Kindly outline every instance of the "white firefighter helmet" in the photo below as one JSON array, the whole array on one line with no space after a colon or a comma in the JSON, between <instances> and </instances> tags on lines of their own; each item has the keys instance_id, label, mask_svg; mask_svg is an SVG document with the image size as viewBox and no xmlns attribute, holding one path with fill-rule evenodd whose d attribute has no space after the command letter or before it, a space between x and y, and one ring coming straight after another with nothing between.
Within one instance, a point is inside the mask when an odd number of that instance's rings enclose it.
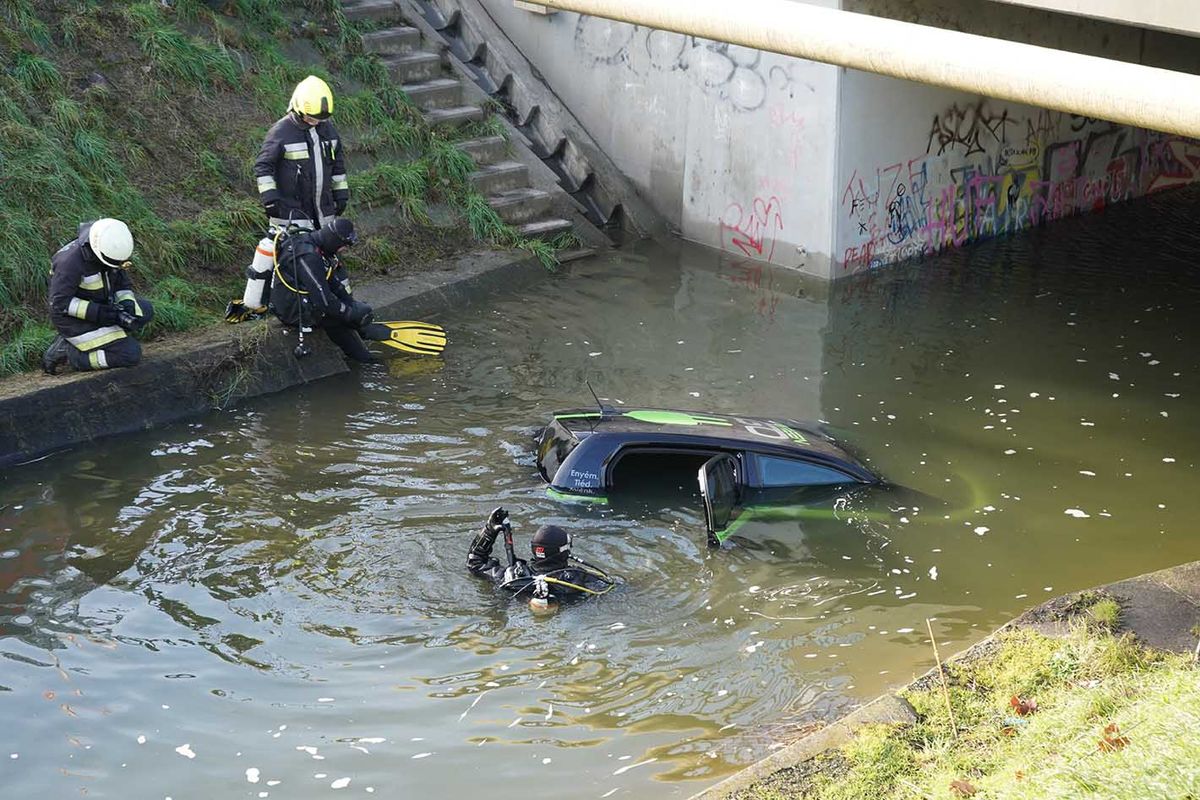
<instances>
[{"instance_id":1,"label":"white firefighter helmet","mask_svg":"<svg viewBox=\"0 0 1200 800\"><path fill-rule=\"evenodd\" d=\"M89 242L92 252L98 259L109 267L120 268L131 257L134 247L134 242L130 230L123 221L112 218L102 218L93 223L89 232Z\"/></svg>"}]
</instances>

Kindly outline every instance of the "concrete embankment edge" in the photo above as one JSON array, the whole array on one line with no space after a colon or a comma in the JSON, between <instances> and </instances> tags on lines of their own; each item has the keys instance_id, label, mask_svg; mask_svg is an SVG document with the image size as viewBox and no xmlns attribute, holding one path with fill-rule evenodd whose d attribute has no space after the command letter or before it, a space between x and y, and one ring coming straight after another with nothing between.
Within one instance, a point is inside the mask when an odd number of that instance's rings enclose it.
<instances>
[{"instance_id":1,"label":"concrete embankment edge","mask_svg":"<svg viewBox=\"0 0 1200 800\"><path fill-rule=\"evenodd\" d=\"M219 326L147 345L143 362L134 368L53 376L25 374L0 382L0 469L21 464L84 442L150 429L230 406L240 400L265 395L351 371L341 353L322 333L306 338L313 352L301 360L294 356L296 337L272 319L231 326ZM375 306L378 319L412 318L453 311L487 295L516 288L547 277L546 269L535 259L510 253L488 251L472 253L430 266L425 272L395 280L379 280L356 288L356 295ZM453 324L448 323L449 347L453 348Z\"/></svg>"},{"instance_id":2,"label":"concrete embankment edge","mask_svg":"<svg viewBox=\"0 0 1200 800\"><path fill-rule=\"evenodd\" d=\"M1197 646L1197 627L1200 623L1200 560L1087 590L1058 596L1027 611L986 638L946 660L971 659L988 651L997 633L1016 628L1030 628L1049 635L1064 634L1070 626L1069 610L1078 606L1081 596L1099 594L1111 597L1120 603L1122 611L1118 633L1132 632L1144 645L1174 652L1192 652ZM824 728L798 740L694 796L689 800L723 800L745 791L781 770L796 767L828 750L844 745L858 728L871 723L911 723L917 720L912 708L898 693L916 685L926 683L934 669L893 693L883 695Z\"/></svg>"}]
</instances>

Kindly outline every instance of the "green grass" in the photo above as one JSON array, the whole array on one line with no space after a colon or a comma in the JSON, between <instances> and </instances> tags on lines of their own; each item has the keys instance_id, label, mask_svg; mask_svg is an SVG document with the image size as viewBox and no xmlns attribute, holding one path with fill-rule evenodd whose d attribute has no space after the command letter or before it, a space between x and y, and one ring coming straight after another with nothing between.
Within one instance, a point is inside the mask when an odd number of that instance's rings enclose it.
<instances>
[{"instance_id":1,"label":"green grass","mask_svg":"<svg viewBox=\"0 0 1200 800\"><path fill-rule=\"evenodd\" d=\"M761 799L805 796L825 800L924 798L961 798L969 786L976 798L1019 800L1047 798L1094 798L1200 797L1200 673L1189 658L1145 650L1129 636L1120 637L1081 624L1067 638L1057 639L1023 630L1002 635L995 653L974 662L947 665L950 692L958 729L953 731L939 686L907 694L920 720L907 727L869 726L861 730L843 751L845 771L818 777L804 796L770 788L753 795ZM1036 701L1036 711L1020 714L1013 700Z\"/></svg>"},{"instance_id":2,"label":"green grass","mask_svg":"<svg viewBox=\"0 0 1200 800\"><path fill-rule=\"evenodd\" d=\"M239 68L226 51L188 35L164 19L162 6L157 2L150 1L130 5L125 12L132 26L134 36L154 67L160 71L162 79L207 88L218 84L230 85L239 77Z\"/></svg>"},{"instance_id":3,"label":"green grass","mask_svg":"<svg viewBox=\"0 0 1200 800\"><path fill-rule=\"evenodd\" d=\"M25 320L0 347L0 375L18 372L40 362L41 356L55 336L55 332L48 322Z\"/></svg>"},{"instance_id":4,"label":"green grass","mask_svg":"<svg viewBox=\"0 0 1200 800\"><path fill-rule=\"evenodd\" d=\"M1098 599L1087 611L1094 623L1107 630L1114 631L1119 624L1121 615L1121 607L1117 601L1109 597Z\"/></svg>"}]
</instances>

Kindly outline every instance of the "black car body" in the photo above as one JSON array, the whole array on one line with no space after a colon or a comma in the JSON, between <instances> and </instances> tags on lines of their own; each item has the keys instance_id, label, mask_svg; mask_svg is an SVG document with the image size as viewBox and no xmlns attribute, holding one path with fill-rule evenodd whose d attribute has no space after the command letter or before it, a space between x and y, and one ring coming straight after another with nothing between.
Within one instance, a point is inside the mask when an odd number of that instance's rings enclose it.
<instances>
[{"instance_id":1,"label":"black car body","mask_svg":"<svg viewBox=\"0 0 1200 800\"><path fill-rule=\"evenodd\" d=\"M606 503L610 493L629 486L622 476L633 474L629 464L636 462L641 468L640 479L671 466L695 469L704 503L710 540L720 542L732 532L740 515L747 509L795 502L798 490L810 491L815 487L879 484L881 480L824 430L798 421L656 409L617 409L605 407L598 410L576 409L557 412L540 437L536 464L553 497L563 500Z\"/></svg>"}]
</instances>

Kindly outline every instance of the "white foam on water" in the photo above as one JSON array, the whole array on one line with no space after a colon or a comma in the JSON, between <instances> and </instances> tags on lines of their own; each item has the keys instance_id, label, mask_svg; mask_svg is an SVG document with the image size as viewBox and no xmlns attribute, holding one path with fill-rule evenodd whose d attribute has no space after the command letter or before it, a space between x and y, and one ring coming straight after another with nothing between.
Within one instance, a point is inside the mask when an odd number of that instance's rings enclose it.
<instances>
[{"instance_id":1,"label":"white foam on water","mask_svg":"<svg viewBox=\"0 0 1200 800\"><path fill-rule=\"evenodd\" d=\"M658 758L651 758L644 761L625 766L620 768L613 773L614 776L622 774L632 769L655 762Z\"/></svg>"}]
</instances>

